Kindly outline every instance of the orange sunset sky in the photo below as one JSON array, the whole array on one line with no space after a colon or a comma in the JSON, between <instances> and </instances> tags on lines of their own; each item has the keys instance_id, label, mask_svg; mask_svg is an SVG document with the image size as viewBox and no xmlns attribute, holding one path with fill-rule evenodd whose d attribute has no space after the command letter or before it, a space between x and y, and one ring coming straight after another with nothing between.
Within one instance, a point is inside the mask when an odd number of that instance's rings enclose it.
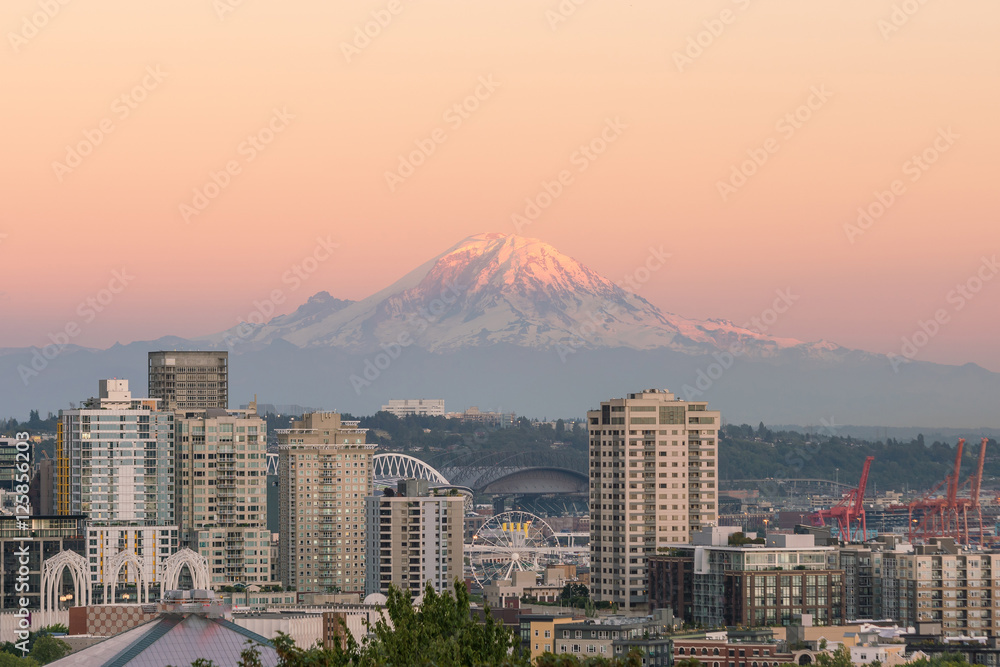
<instances>
[{"instance_id":1,"label":"orange sunset sky","mask_svg":"<svg viewBox=\"0 0 1000 667\"><path fill-rule=\"evenodd\" d=\"M188 0L4 0L0 6L1 160L0 221L0 347L41 345L70 321L81 324L76 344L102 346L169 335L196 336L232 327L275 287L287 292L286 313L321 289L348 300L364 298L472 233L517 231L511 218L565 169L572 177L559 196L519 233L541 239L619 283L659 247L672 256L637 292L662 309L695 318L726 318L741 324L768 307L779 288L801 297L769 333L897 354L902 340L942 309L949 320L920 352L920 360L959 364L971 361L1000 372L996 334L1000 278L989 261L1000 249L1000 129L1000 4L993 0L682 1L536 0L474 1ZM281 281L284 273L314 251L319 236L340 246L294 291ZM114 271L125 270L129 284L92 321L83 322L77 306L107 286ZM402 182L386 183L403 156L438 137L433 153ZM229 162L228 184L196 216L183 211ZM601 155L581 161L580 147L600 137L610 118L620 129ZM856 226L859 207L879 209L877 191L889 206L864 229ZM752 156L745 182L728 180ZM952 292L959 285L980 288L959 300ZM250 135L272 140L254 148Z\"/></svg>"}]
</instances>

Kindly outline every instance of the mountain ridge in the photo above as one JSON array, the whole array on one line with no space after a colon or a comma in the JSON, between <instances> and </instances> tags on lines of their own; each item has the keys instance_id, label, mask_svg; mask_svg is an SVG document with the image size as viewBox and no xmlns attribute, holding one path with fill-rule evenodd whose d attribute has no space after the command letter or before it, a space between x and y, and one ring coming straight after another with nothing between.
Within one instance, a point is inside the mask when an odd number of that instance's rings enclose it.
<instances>
[{"instance_id":1,"label":"mountain ridge","mask_svg":"<svg viewBox=\"0 0 1000 667\"><path fill-rule=\"evenodd\" d=\"M904 426L931 421L936 427L998 426L994 398L1000 394L1000 375L973 364L953 366L916 361L894 368L887 356L843 347L827 341L808 342L770 336L722 318L695 320L668 313L538 240L497 234L478 234L461 241L374 294L357 301L336 298L326 291L316 292L295 310L256 325L245 325L195 339L174 336L114 345L105 350L81 347L0 349L0 374L16 389L3 398L8 413L27 415L29 409L54 410L93 395L98 378L130 377L135 395L143 395L147 351L194 349L230 350L230 403L246 403L256 393L264 402L323 406L359 414L372 414L391 397L440 396L456 407L494 405L530 416L581 414L609 398L647 387L662 387L687 400L707 400L733 422L806 423L818 422Z\"/></svg>"}]
</instances>

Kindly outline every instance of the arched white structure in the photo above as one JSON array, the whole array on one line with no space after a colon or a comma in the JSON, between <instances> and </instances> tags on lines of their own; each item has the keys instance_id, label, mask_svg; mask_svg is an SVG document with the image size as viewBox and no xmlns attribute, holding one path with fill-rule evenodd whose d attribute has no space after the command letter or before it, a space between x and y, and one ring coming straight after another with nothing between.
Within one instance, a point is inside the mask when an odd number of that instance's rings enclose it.
<instances>
[{"instance_id":1,"label":"arched white structure","mask_svg":"<svg viewBox=\"0 0 1000 667\"><path fill-rule=\"evenodd\" d=\"M279 475L278 467L279 455L276 453L267 453L266 466L266 475Z\"/></svg>"},{"instance_id":2,"label":"arched white structure","mask_svg":"<svg viewBox=\"0 0 1000 667\"><path fill-rule=\"evenodd\" d=\"M121 568L131 564L135 569L137 577L137 594L139 598L138 603L144 604L149 602L149 583L143 573L144 565L143 560L131 551L121 551L108 560L105 567L104 586L104 604L110 604L108 597L109 587L113 595L117 588L117 581Z\"/></svg>"},{"instance_id":3,"label":"arched white structure","mask_svg":"<svg viewBox=\"0 0 1000 667\"><path fill-rule=\"evenodd\" d=\"M44 624L48 625L55 621L51 617L53 612L58 611L58 597L61 586L64 568L70 570L78 606L89 606L91 602L91 590L89 572L89 563L86 558L72 551L62 551L45 561L42 568L41 597L40 605Z\"/></svg>"},{"instance_id":4,"label":"arched white structure","mask_svg":"<svg viewBox=\"0 0 1000 667\"><path fill-rule=\"evenodd\" d=\"M398 480L414 478L427 480L433 483L446 485L451 484L441 473L423 461L408 455L396 453L382 453L373 455L373 471L375 485L384 487L394 485Z\"/></svg>"},{"instance_id":5,"label":"arched white structure","mask_svg":"<svg viewBox=\"0 0 1000 667\"><path fill-rule=\"evenodd\" d=\"M163 561L160 570L161 592L178 589L181 570L183 566L187 565L192 577L194 589L210 589L210 574L207 560L201 555L188 548L182 548Z\"/></svg>"}]
</instances>

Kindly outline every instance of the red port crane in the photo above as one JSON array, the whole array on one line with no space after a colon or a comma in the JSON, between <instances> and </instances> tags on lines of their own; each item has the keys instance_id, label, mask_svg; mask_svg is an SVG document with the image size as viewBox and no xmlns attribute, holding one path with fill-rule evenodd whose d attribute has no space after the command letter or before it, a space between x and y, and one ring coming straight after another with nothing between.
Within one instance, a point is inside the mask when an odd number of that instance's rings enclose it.
<instances>
[{"instance_id":1,"label":"red port crane","mask_svg":"<svg viewBox=\"0 0 1000 667\"><path fill-rule=\"evenodd\" d=\"M838 525L840 540L848 542L852 540L852 524L857 523L860 540L864 541L867 537L866 519L863 503L870 467L874 457L869 455L865 460L860 480L857 488L851 490L835 505L829 509L819 510L811 516L812 525L819 527L826 525L826 520L836 518Z\"/></svg>"},{"instance_id":2,"label":"red port crane","mask_svg":"<svg viewBox=\"0 0 1000 667\"><path fill-rule=\"evenodd\" d=\"M918 500L912 501L909 505L909 537L911 542L916 540L923 541L931 537L953 537L957 542L969 544L968 516L969 508L975 512L979 525L979 544L984 540L980 499L981 485L987 438L982 438L976 470L966 482L969 486L969 497L958 497L960 477L961 461L965 442L962 438L958 442L953 470L946 478ZM945 485L945 496L933 497ZM915 518L914 514L919 514L919 518Z\"/></svg>"}]
</instances>

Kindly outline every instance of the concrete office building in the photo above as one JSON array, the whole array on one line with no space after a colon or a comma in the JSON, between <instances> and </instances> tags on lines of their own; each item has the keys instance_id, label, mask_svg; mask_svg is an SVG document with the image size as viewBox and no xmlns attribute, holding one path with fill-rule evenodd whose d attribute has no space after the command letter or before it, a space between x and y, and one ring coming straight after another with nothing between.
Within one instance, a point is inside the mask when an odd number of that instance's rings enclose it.
<instances>
[{"instance_id":1,"label":"concrete office building","mask_svg":"<svg viewBox=\"0 0 1000 667\"><path fill-rule=\"evenodd\" d=\"M57 513L63 515L87 514L92 525L174 526L174 415L160 410L156 399L132 398L127 379L100 380L98 398L89 399L81 409L61 410L57 427L56 457L57 485L56 489Z\"/></svg>"},{"instance_id":2,"label":"concrete office building","mask_svg":"<svg viewBox=\"0 0 1000 667\"><path fill-rule=\"evenodd\" d=\"M199 553L207 559L213 586L241 584L264 584L272 582L270 568L271 533L267 529L267 424L256 415L256 407L252 404L250 410L227 410L219 408L179 411L175 414L176 486L176 509L181 545Z\"/></svg>"},{"instance_id":3,"label":"concrete office building","mask_svg":"<svg viewBox=\"0 0 1000 667\"><path fill-rule=\"evenodd\" d=\"M445 416L445 406L444 399L390 399L388 404L382 406L381 410L392 414L400 418L410 415L433 416Z\"/></svg>"},{"instance_id":4,"label":"concrete office building","mask_svg":"<svg viewBox=\"0 0 1000 667\"><path fill-rule=\"evenodd\" d=\"M426 480L409 479L399 482L396 494L368 497L365 503L367 521L365 594L378 593L387 594L390 584L419 595L428 582L437 592L451 591L455 578L462 579L464 546L462 526L465 496L440 494L430 489Z\"/></svg>"},{"instance_id":5,"label":"concrete office building","mask_svg":"<svg viewBox=\"0 0 1000 667\"><path fill-rule=\"evenodd\" d=\"M202 351L158 351L148 353L148 384L150 397L160 399L163 408L169 410L228 408L228 352Z\"/></svg>"},{"instance_id":6,"label":"concrete office building","mask_svg":"<svg viewBox=\"0 0 1000 667\"><path fill-rule=\"evenodd\" d=\"M364 499L372 495L373 470L372 457L376 445L366 443L366 429L358 428L358 421L342 421L338 413L311 413L292 423L292 428L277 431L279 449L280 511L279 550L281 581L287 587L295 587L298 593L349 592L363 593L365 589L365 525Z\"/></svg>"},{"instance_id":7,"label":"concrete office building","mask_svg":"<svg viewBox=\"0 0 1000 667\"><path fill-rule=\"evenodd\" d=\"M617 603L624 609L632 609L647 604L646 558L656 553L657 547L684 544L702 527L715 525L717 521L717 435L722 418L718 411L710 411L705 402L686 402L663 390L651 389L602 402L600 409L587 412L590 441L591 588L593 600Z\"/></svg>"}]
</instances>

